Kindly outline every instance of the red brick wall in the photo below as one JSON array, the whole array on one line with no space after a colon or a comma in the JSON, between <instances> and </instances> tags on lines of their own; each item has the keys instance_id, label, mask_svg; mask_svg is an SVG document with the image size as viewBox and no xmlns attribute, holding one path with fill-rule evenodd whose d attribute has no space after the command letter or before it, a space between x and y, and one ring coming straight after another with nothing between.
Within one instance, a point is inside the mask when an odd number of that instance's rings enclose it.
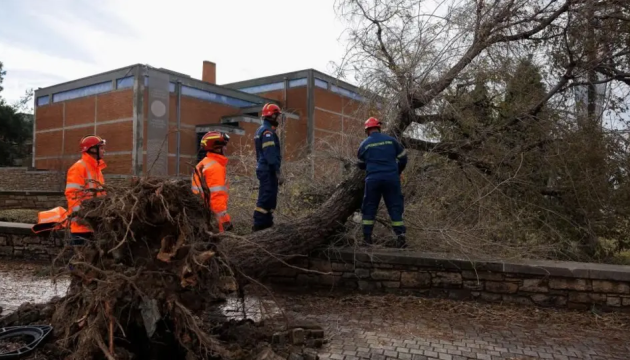
<instances>
[{"instance_id":1,"label":"red brick wall","mask_svg":"<svg viewBox=\"0 0 630 360\"><path fill-rule=\"evenodd\" d=\"M127 89L108 93L97 96L97 113L96 120L99 122L129 118L133 118L133 90Z\"/></svg>"},{"instance_id":2,"label":"red brick wall","mask_svg":"<svg viewBox=\"0 0 630 360\"><path fill-rule=\"evenodd\" d=\"M65 114L64 113L65 126L94 124L96 120L96 96L90 96L81 98L69 100L63 102ZM85 128L85 131L93 131L93 127L91 128Z\"/></svg>"},{"instance_id":3,"label":"red brick wall","mask_svg":"<svg viewBox=\"0 0 630 360\"><path fill-rule=\"evenodd\" d=\"M59 128L63 126L64 107L64 103L53 103L55 104L44 105L46 106L37 107L35 116L36 120L36 131L45 130L55 128Z\"/></svg>"},{"instance_id":4,"label":"red brick wall","mask_svg":"<svg viewBox=\"0 0 630 360\"><path fill-rule=\"evenodd\" d=\"M367 112L364 104L324 89L315 88L314 95L315 102L314 119L314 143L316 160L315 165L317 177L330 177L341 174L342 164L339 160L335 160L334 157L355 158L357 148L364 136L362 125L367 117Z\"/></svg>"},{"instance_id":5,"label":"red brick wall","mask_svg":"<svg viewBox=\"0 0 630 360\"><path fill-rule=\"evenodd\" d=\"M79 141L83 136L96 133L108 141L106 152L126 152L130 154L107 155L108 169L109 174L129 174L131 167L131 153L133 149L133 92L130 88L97 95L84 97L37 107L36 111L35 160L35 167L39 169L64 171L80 157L79 148ZM52 129L60 129L55 131L45 132L39 131ZM78 126L74 128L62 128Z\"/></svg>"}]
</instances>

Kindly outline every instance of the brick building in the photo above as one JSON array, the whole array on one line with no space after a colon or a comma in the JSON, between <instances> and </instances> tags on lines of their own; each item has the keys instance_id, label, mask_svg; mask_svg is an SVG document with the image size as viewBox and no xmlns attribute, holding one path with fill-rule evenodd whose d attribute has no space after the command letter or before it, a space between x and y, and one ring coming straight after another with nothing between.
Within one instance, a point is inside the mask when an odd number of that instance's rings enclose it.
<instances>
[{"instance_id":1,"label":"brick building","mask_svg":"<svg viewBox=\"0 0 630 360\"><path fill-rule=\"evenodd\" d=\"M339 151L355 151L361 136L361 125L367 113L369 103L358 88L312 69L221 85L216 84L216 66L213 62L203 61L202 81L170 70L139 64L36 90L32 166L38 169L64 170L78 158L78 141L85 135L95 133L107 139L107 174L146 175L149 169L152 175L190 174L190 169L186 163L196 161L200 136L210 130L220 130L230 133L232 139L228 156L253 152L253 135L260 122L260 112L264 103L275 102L286 111L286 120L281 130L282 150L287 161L297 160L310 153L313 160L329 143Z\"/></svg>"}]
</instances>

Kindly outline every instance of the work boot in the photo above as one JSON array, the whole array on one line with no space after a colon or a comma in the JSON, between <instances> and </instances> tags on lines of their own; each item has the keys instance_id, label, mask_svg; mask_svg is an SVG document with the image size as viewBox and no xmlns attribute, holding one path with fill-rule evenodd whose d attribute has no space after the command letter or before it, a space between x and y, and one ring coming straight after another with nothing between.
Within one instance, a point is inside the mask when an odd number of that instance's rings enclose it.
<instances>
[{"instance_id":1,"label":"work boot","mask_svg":"<svg viewBox=\"0 0 630 360\"><path fill-rule=\"evenodd\" d=\"M395 242L395 246L398 248L399 248L403 249L408 247L406 240L406 236L404 234L400 234L399 236L398 234Z\"/></svg>"}]
</instances>

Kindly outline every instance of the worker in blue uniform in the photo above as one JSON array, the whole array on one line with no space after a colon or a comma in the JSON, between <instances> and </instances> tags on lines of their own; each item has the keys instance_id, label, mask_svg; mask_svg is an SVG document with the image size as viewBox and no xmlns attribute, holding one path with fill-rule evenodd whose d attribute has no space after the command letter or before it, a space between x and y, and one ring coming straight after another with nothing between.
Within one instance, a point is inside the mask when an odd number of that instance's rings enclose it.
<instances>
[{"instance_id":1,"label":"worker in blue uniform","mask_svg":"<svg viewBox=\"0 0 630 360\"><path fill-rule=\"evenodd\" d=\"M257 231L265 229L273 226L273 212L276 208L277 202L278 188L284 181L281 171L281 151L279 139L276 133L276 129L279 123L279 119L282 115L279 106L268 103L263 106L262 113L263 123L257 130L255 134L255 145L257 160L256 174L259 181L258 197L255 210L253 215L254 223L252 230Z\"/></svg>"},{"instance_id":2,"label":"worker in blue uniform","mask_svg":"<svg viewBox=\"0 0 630 360\"><path fill-rule=\"evenodd\" d=\"M396 236L396 247L403 248L407 246L405 236L406 229L403 222L404 202L402 193L400 177L407 164L407 152L395 138L381 133L381 121L371 116L365 123L365 131L368 136L361 144L358 150L358 165L360 169L366 170L365 188L362 206L362 220L365 245L372 245L372 233L378 206L382 196L392 222L392 227Z\"/></svg>"}]
</instances>

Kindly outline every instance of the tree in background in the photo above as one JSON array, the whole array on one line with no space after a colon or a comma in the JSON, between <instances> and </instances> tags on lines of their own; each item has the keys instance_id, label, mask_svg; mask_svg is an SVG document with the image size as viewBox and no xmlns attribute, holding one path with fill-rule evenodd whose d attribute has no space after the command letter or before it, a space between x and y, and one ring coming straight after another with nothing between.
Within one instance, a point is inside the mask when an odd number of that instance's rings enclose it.
<instances>
[{"instance_id":1,"label":"tree in background","mask_svg":"<svg viewBox=\"0 0 630 360\"><path fill-rule=\"evenodd\" d=\"M6 76L6 71L3 70L3 64L0 60L0 92L4 91L3 90L2 84L4 79L5 74Z\"/></svg>"},{"instance_id":2,"label":"tree in background","mask_svg":"<svg viewBox=\"0 0 630 360\"><path fill-rule=\"evenodd\" d=\"M22 159L28 155L29 151L28 143L32 140L32 115L22 112L30 110L28 106L33 97L33 90L28 90L25 95L18 101L12 105L7 104L0 94L0 166L14 166L18 160ZM3 89L2 84L7 71L4 71L2 62L0 62L0 93Z\"/></svg>"}]
</instances>

